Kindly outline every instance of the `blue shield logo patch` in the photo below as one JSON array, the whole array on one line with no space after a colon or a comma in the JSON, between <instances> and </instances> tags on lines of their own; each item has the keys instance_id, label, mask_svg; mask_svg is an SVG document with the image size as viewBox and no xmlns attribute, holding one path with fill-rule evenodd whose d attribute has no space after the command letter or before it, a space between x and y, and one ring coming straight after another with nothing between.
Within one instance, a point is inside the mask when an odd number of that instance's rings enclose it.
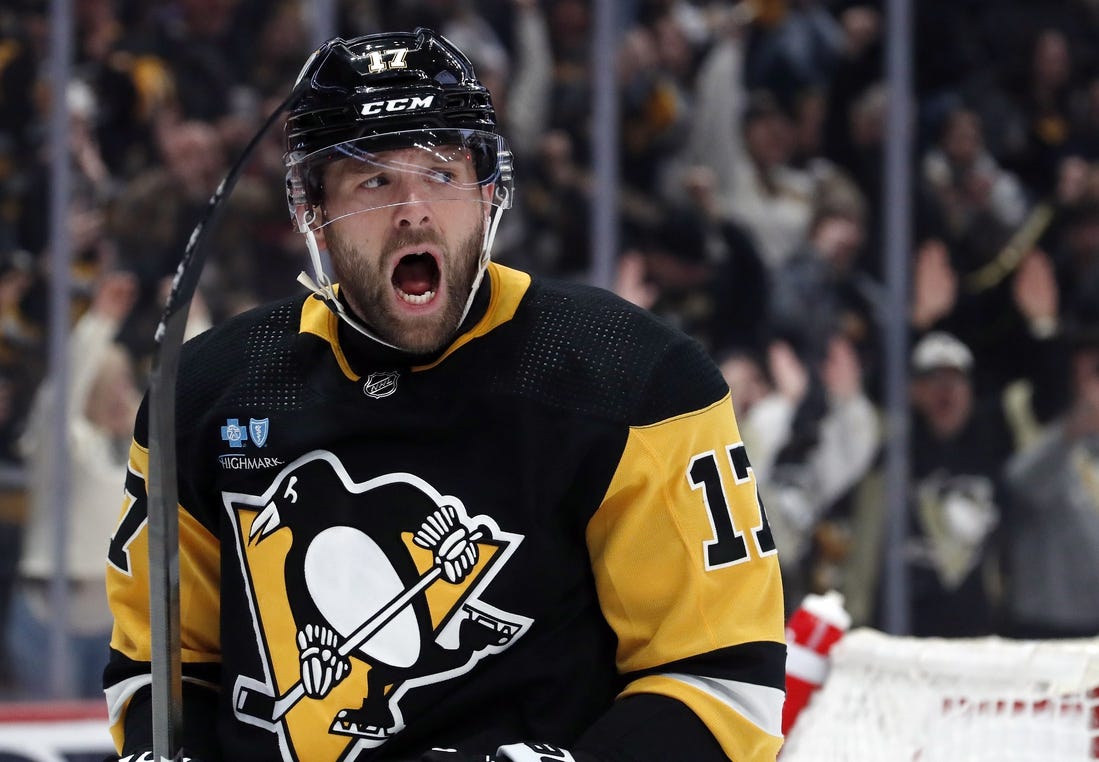
<instances>
[{"instance_id":1,"label":"blue shield logo patch","mask_svg":"<svg viewBox=\"0 0 1099 762\"><path fill-rule=\"evenodd\" d=\"M266 443L269 431L269 418L260 419L250 418L249 423L249 430L252 442L258 447L263 447Z\"/></svg>"}]
</instances>

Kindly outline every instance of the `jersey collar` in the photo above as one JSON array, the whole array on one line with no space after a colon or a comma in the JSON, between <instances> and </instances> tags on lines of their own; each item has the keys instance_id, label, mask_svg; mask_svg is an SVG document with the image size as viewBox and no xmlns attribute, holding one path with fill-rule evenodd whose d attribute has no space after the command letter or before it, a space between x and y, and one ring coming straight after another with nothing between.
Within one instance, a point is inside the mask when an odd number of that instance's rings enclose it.
<instances>
[{"instance_id":1,"label":"jersey collar","mask_svg":"<svg viewBox=\"0 0 1099 762\"><path fill-rule=\"evenodd\" d=\"M368 340L343 326L337 315L317 298L311 295L307 297L302 309L299 333L316 335L328 344L343 374L352 381L357 381L362 377L354 368L409 367L414 371L426 370L439 365L464 345L486 335L499 326L511 320L530 284L530 275L492 262L487 266L488 277L482 283L470 312L453 342L440 352L426 356L400 351Z\"/></svg>"}]
</instances>

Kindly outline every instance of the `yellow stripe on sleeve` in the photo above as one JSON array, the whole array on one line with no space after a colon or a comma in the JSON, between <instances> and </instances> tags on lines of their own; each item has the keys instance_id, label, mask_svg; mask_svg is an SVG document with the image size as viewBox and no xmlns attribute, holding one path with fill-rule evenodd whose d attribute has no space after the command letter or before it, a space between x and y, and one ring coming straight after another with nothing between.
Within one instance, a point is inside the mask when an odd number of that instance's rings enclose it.
<instances>
[{"instance_id":1,"label":"yellow stripe on sleeve","mask_svg":"<svg viewBox=\"0 0 1099 762\"><path fill-rule=\"evenodd\" d=\"M220 633L219 629L220 589L219 543L216 538L181 506L179 510L180 564L181 657L184 662L208 662L220 660ZM133 537L129 538L128 553L129 569L123 570L108 564L107 573L108 598L114 618L111 646L129 658L138 661L150 661L148 534L146 522ZM149 454L147 449L134 442L131 446L129 470L139 478L127 480L129 494L124 502L119 527L129 511L143 511L147 517L147 479ZM138 491L129 487L140 483Z\"/></svg>"}]
</instances>

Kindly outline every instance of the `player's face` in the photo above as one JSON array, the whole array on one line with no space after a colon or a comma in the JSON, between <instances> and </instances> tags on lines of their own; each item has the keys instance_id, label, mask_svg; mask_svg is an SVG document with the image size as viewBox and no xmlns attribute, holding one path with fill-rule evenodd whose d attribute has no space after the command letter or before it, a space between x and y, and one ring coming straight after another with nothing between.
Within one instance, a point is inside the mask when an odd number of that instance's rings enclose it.
<instances>
[{"instance_id":1,"label":"player's face","mask_svg":"<svg viewBox=\"0 0 1099 762\"><path fill-rule=\"evenodd\" d=\"M351 307L382 339L409 351L428 354L445 346L454 337L476 277L492 187L478 186L472 162L460 149L443 147L429 153L412 148L376 154L382 161L370 163L347 159L335 162L326 170L324 214L330 222L320 230L343 294Z\"/></svg>"}]
</instances>

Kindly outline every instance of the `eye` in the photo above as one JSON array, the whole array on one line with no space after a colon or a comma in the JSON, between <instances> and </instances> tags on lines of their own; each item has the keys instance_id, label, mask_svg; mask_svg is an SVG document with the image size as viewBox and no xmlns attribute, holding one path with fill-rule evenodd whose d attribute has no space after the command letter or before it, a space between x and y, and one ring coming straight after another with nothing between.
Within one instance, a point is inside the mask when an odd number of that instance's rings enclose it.
<instances>
[{"instance_id":1,"label":"eye","mask_svg":"<svg viewBox=\"0 0 1099 762\"><path fill-rule=\"evenodd\" d=\"M388 184L388 180L383 175L379 174L367 178L360 183L359 186L366 189L376 189Z\"/></svg>"},{"instance_id":2,"label":"eye","mask_svg":"<svg viewBox=\"0 0 1099 762\"><path fill-rule=\"evenodd\" d=\"M443 184L451 184L455 182L456 174L454 171L442 169L432 169L427 173L427 177L430 181Z\"/></svg>"}]
</instances>

